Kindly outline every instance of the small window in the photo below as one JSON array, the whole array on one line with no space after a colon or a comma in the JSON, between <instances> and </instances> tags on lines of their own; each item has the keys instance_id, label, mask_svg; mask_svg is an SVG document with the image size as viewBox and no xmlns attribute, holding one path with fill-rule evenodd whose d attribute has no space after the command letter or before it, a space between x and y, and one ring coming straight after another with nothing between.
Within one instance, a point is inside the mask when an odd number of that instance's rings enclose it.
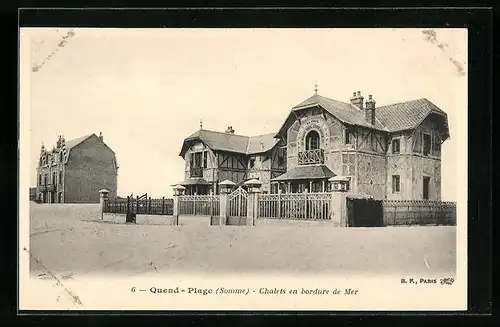
<instances>
[{"instance_id":1,"label":"small window","mask_svg":"<svg viewBox=\"0 0 500 327\"><path fill-rule=\"evenodd\" d=\"M202 164L202 154L201 152L197 152L196 154L195 152L194 159L194 167L196 168L200 168Z\"/></svg>"},{"instance_id":2,"label":"small window","mask_svg":"<svg viewBox=\"0 0 500 327\"><path fill-rule=\"evenodd\" d=\"M430 154L431 148L431 136L428 134L423 134L423 154L424 156L428 156Z\"/></svg>"},{"instance_id":3,"label":"small window","mask_svg":"<svg viewBox=\"0 0 500 327\"><path fill-rule=\"evenodd\" d=\"M249 165L250 169L254 168L255 164L255 158L251 158L249 162Z\"/></svg>"},{"instance_id":4,"label":"small window","mask_svg":"<svg viewBox=\"0 0 500 327\"><path fill-rule=\"evenodd\" d=\"M204 152L203 153L203 167L206 168L207 168L208 154L208 152L206 151Z\"/></svg>"},{"instance_id":5,"label":"small window","mask_svg":"<svg viewBox=\"0 0 500 327\"><path fill-rule=\"evenodd\" d=\"M429 198L429 191L430 181L430 177L423 177L423 198L424 200L428 200Z\"/></svg>"},{"instance_id":6,"label":"small window","mask_svg":"<svg viewBox=\"0 0 500 327\"><path fill-rule=\"evenodd\" d=\"M58 178L59 184L62 184L62 171L59 171L59 180Z\"/></svg>"},{"instance_id":7,"label":"small window","mask_svg":"<svg viewBox=\"0 0 500 327\"><path fill-rule=\"evenodd\" d=\"M400 176L398 175L393 175L392 178L392 189L393 193L399 193L400 191Z\"/></svg>"},{"instance_id":8,"label":"small window","mask_svg":"<svg viewBox=\"0 0 500 327\"><path fill-rule=\"evenodd\" d=\"M351 140L350 133L351 135L350 129L346 128L344 131L345 137L345 144L351 144L352 142L352 138Z\"/></svg>"},{"instance_id":9,"label":"small window","mask_svg":"<svg viewBox=\"0 0 500 327\"><path fill-rule=\"evenodd\" d=\"M319 145L320 137L318 133L318 132L313 130L308 133L306 137L306 150L314 150L319 149Z\"/></svg>"},{"instance_id":10,"label":"small window","mask_svg":"<svg viewBox=\"0 0 500 327\"><path fill-rule=\"evenodd\" d=\"M286 147L282 147L278 149L278 166L281 167L285 166L286 160Z\"/></svg>"},{"instance_id":11,"label":"small window","mask_svg":"<svg viewBox=\"0 0 500 327\"><path fill-rule=\"evenodd\" d=\"M392 153L395 154L399 154L400 152L400 139L393 139L392 142Z\"/></svg>"}]
</instances>

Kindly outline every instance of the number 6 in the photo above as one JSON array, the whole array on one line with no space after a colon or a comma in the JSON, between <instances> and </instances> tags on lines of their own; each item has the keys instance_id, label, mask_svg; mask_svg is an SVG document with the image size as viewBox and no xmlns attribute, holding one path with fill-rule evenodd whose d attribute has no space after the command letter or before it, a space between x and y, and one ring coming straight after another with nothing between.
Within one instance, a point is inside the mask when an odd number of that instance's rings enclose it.
<instances>
[{"instance_id":1,"label":"number 6","mask_svg":"<svg viewBox=\"0 0 500 327\"><path fill-rule=\"evenodd\" d=\"M135 292L136 288L137 287L132 287L131 290L131 292Z\"/></svg>"}]
</instances>

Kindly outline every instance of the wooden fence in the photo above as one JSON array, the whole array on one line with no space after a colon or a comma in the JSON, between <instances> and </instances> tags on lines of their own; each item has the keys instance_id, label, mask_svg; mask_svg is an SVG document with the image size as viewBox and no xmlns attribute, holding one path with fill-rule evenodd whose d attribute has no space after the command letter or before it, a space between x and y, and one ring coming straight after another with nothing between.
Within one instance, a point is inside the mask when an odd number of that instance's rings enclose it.
<instances>
[{"instance_id":1,"label":"wooden fence","mask_svg":"<svg viewBox=\"0 0 500 327\"><path fill-rule=\"evenodd\" d=\"M331 193L287 193L283 194L260 194L258 201L258 218L279 219L313 220L331 220Z\"/></svg>"},{"instance_id":2,"label":"wooden fence","mask_svg":"<svg viewBox=\"0 0 500 327\"><path fill-rule=\"evenodd\" d=\"M130 213L152 215L173 215L173 208L174 204L173 199L169 199L164 197L160 198L152 198L128 197L126 198L119 198L109 199L105 201L103 211L105 213L125 214Z\"/></svg>"},{"instance_id":3,"label":"wooden fence","mask_svg":"<svg viewBox=\"0 0 500 327\"><path fill-rule=\"evenodd\" d=\"M401 201L385 200L383 203L383 221L385 226L398 225L456 225L456 203L452 202L430 201Z\"/></svg>"},{"instance_id":4,"label":"wooden fence","mask_svg":"<svg viewBox=\"0 0 500 327\"><path fill-rule=\"evenodd\" d=\"M220 212L220 199L219 195L183 195L179 197L179 215L207 216L219 216Z\"/></svg>"}]
</instances>

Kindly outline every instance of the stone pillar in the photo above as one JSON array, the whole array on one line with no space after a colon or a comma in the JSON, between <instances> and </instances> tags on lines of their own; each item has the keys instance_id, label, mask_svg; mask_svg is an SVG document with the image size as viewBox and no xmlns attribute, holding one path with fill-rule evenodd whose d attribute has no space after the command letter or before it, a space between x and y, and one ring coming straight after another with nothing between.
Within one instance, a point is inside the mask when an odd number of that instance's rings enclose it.
<instances>
[{"instance_id":1,"label":"stone pillar","mask_svg":"<svg viewBox=\"0 0 500 327\"><path fill-rule=\"evenodd\" d=\"M255 226L255 220L257 219L258 211L258 198L261 191L260 189L262 185L260 181L255 179L251 179L244 183L248 188L247 209L247 213L246 226Z\"/></svg>"},{"instance_id":2,"label":"stone pillar","mask_svg":"<svg viewBox=\"0 0 500 327\"><path fill-rule=\"evenodd\" d=\"M220 205L219 226L223 226L227 224L229 195L232 192L233 188L237 185L233 182L228 180L226 180L220 183L219 182L220 200Z\"/></svg>"},{"instance_id":3,"label":"stone pillar","mask_svg":"<svg viewBox=\"0 0 500 327\"><path fill-rule=\"evenodd\" d=\"M347 227L347 197L346 193L349 188L349 179L345 177L341 176L336 176L329 179L332 184L331 210L332 218L332 223L336 226Z\"/></svg>"},{"instance_id":4,"label":"stone pillar","mask_svg":"<svg viewBox=\"0 0 500 327\"><path fill-rule=\"evenodd\" d=\"M332 216L332 223L336 226L343 227L347 227L347 222L346 199L346 193L333 191L331 193L331 208L330 208Z\"/></svg>"},{"instance_id":5,"label":"stone pillar","mask_svg":"<svg viewBox=\"0 0 500 327\"><path fill-rule=\"evenodd\" d=\"M186 188L181 185L175 185L173 188L173 221L174 225L178 225L179 223L179 197L184 194L185 189Z\"/></svg>"},{"instance_id":6,"label":"stone pillar","mask_svg":"<svg viewBox=\"0 0 500 327\"><path fill-rule=\"evenodd\" d=\"M108 200L108 196L110 192L109 190L105 189L101 189L100 191L99 189L100 197L100 203L101 221L103 218L103 216L105 205Z\"/></svg>"}]
</instances>

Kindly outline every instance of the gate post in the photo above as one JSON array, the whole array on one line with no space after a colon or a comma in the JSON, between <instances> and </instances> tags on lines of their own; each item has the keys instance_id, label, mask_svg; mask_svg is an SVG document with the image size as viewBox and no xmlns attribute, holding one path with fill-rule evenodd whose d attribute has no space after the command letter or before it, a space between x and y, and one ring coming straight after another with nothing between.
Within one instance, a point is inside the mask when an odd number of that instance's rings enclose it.
<instances>
[{"instance_id":1,"label":"gate post","mask_svg":"<svg viewBox=\"0 0 500 327\"><path fill-rule=\"evenodd\" d=\"M178 225L179 221L179 198L183 193L185 189L186 188L181 185L175 185L173 188L174 193L173 194L173 221L174 225Z\"/></svg>"},{"instance_id":2,"label":"gate post","mask_svg":"<svg viewBox=\"0 0 500 327\"><path fill-rule=\"evenodd\" d=\"M101 220L103 220L103 215L106 203L108 201L108 197L109 191L106 189L101 189L100 191L99 189L100 197L100 206L101 216Z\"/></svg>"},{"instance_id":3,"label":"gate post","mask_svg":"<svg viewBox=\"0 0 500 327\"><path fill-rule=\"evenodd\" d=\"M233 182L228 180L222 181L224 182L219 183L220 195L220 206L219 225L221 226L226 225L227 221L228 213L228 207L229 195L236 184Z\"/></svg>"},{"instance_id":4,"label":"gate post","mask_svg":"<svg viewBox=\"0 0 500 327\"><path fill-rule=\"evenodd\" d=\"M349 179L345 177L341 176L334 176L328 180L332 183L331 204L331 208L332 222L336 226L344 227L348 227L347 220L347 211L346 204L347 198L346 193L349 188Z\"/></svg>"},{"instance_id":5,"label":"gate post","mask_svg":"<svg viewBox=\"0 0 500 327\"><path fill-rule=\"evenodd\" d=\"M262 184L259 180L251 179L244 183L248 187L247 208L247 213L246 226L255 226L255 220L258 214L258 198Z\"/></svg>"}]
</instances>

